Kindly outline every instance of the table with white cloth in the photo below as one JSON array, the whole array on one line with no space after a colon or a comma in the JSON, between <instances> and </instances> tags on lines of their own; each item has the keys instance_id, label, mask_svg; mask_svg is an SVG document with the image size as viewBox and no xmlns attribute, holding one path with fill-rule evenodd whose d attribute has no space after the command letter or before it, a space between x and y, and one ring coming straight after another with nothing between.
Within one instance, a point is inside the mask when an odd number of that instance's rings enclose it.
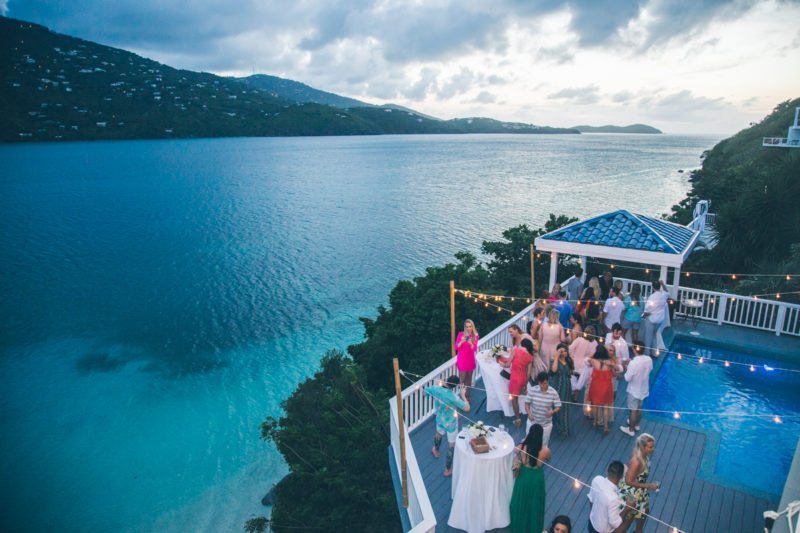
<instances>
[{"instance_id":1,"label":"table with white cloth","mask_svg":"<svg viewBox=\"0 0 800 533\"><path fill-rule=\"evenodd\" d=\"M447 523L451 527L473 533L482 533L487 530L506 527L510 524L510 505L514 482L512 471L514 441L508 433L497 430L491 432L487 439L492 448L489 452L481 454L474 453L469 443L470 437L468 430L464 428L457 439L455 449L452 482L452 503L450 515Z\"/></svg>"},{"instance_id":2,"label":"table with white cloth","mask_svg":"<svg viewBox=\"0 0 800 533\"><path fill-rule=\"evenodd\" d=\"M505 369L491 356L491 351L482 351L477 354L476 360L479 366L486 394L486 412L502 410L505 416L512 417L514 413L512 405L512 401L509 397L509 380L501 376L500 372Z\"/></svg>"}]
</instances>

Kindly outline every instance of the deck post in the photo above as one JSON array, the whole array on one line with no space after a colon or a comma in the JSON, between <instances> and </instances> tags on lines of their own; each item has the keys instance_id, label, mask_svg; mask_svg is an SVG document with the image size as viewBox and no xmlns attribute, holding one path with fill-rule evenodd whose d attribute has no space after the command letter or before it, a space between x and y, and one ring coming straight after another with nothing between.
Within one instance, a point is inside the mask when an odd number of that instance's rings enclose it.
<instances>
[{"instance_id":1,"label":"deck post","mask_svg":"<svg viewBox=\"0 0 800 533\"><path fill-rule=\"evenodd\" d=\"M530 256L531 278L531 300L532 302L536 300L535 289L535 253L534 246L532 243L530 246Z\"/></svg>"},{"instance_id":2,"label":"deck post","mask_svg":"<svg viewBox=\"0 0 800 533\"><path fill-rule=\"evenodd\" d=\"M659 278L661 282L662 281L666 284L668 280L668 266L664 265L661 265L660 270L660 274Z\"/></svg>"},{"instance_id":3,"label":"deck post","mask_svg":"<svg viewBox=\"0 0 800 533\"><path fill-rule=\"evenodd\" d=\"M409 502L408 497L407 474L407 469L405 443L405 425L403 409L402 392L400 381L399 364L397 357L393 358L393 365L397 403L399 436L401 463L401 480L403 507L408 508Z\"/></svg>"},{"instance_id":4,"label":"deck post","mask_svg":"<svg viewBox=\"0 0 800 533\"><path fill-rule=\"evenodd\" d=\"M783 330L784 320L785 322L786 307L779 303L775 327L775 335L780 336Z\"/></svg>"},{"instance_id":5,"label":"deck post","mask_svg":"<svg viewBox=\"0 0 800 533\"><path fill-rule=\"evenodd\" d=\"M587 276L588 263L587 256L580 256L580 262L583 273L580 278L581 282L585 283Z\"/></svg>"},{"instance_id":6,"label":"deck post","mask_svg":"<svg viewBox=\"0 0 800 533\"><path fill-rule=\"evenodd\" d=\"M450 341L451 349L451 358L456 356L455 346L456 334L455 311L455 290L454 281L450 279L450 316L451 343Z\"/></svg>"},{"instance_id":7,"label":"deck post","mask_svg":"<svg viewBox=\"0 0 800 533\"><path fill-rule=\"evenodd\" d=\"M558 253L554 251L551 254L550 276L549 285L547 288L548 291L552 289L552 288L557 282Z\"/></svg>"},{"instance_id":8,"label":"deck post","mask_svg":"<svg viewBox=\"0 0 800 533\"><path fill-rule=\"evenodd\" d=\"M678 300L680 282L681 268L679 267L674 267L672 288L671 292L673 299Z\"/></svg>"},{"instance_id":9,"label":"deck post","mask_svg":"<svg viewBox=\"0 0 800 533\"><path fill-rule=\"evenodd\" d=\"M719 298L719 305L717 309L717 321L718 325L722 325L725 317L727 305L727 296L721 295Z\"/></svg>"}]
</instances>

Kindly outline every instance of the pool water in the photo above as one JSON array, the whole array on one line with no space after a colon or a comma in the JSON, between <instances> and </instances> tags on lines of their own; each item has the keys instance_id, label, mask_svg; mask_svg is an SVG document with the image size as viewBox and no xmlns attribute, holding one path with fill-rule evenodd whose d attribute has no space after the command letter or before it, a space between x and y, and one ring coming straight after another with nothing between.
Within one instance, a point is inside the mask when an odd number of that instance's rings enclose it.
<instances>
[{"instance_id":1,"label":"pool water","mask_svg":"<svg viewBox=\"0 0 800 533\"><path fill-rule=\"evenodd\" d=\"M731 415L751 413L771 413L781 415L781 423L777 423L770 418L753 418L732 416L682 415L680 423L706 431L719 433L719 446L712 472L703 472L716 482L743 490L760 497L779 501L800 436L800 372L768 370L763 367L794 369L800 371L800 360L792 361L770 359L768 355L747 354L706 345L690 340L679 339L670 347L673 352L746 363L754 363L757 369L751 372L748 366L732 365L726 368L723 363L706 362L701 364L696 359L684 358L679 360L672 353L664 361L651 388L651 392L643 408L673 411L723 412ZM672 414L649 414L672 419ZM706 456L713 451L706 448Z\"/></svg>"}]
</instances>

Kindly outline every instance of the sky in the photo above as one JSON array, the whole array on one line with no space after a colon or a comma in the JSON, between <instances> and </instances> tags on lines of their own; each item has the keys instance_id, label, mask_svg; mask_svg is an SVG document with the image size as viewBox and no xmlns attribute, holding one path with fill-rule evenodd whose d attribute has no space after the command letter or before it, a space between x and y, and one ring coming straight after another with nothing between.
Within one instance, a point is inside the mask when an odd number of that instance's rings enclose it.
<instances>
[{"instance_id":1,"label":"sky","mask_svg":"<svg viewBox=\"0 0 800 533\"><path fill-rule=\"evenodd\" d=\"M373 103L397 103L440 118L487 116L502 120L556 126L646 123L670 133L731 134L766 116L778 103L800 96L800 0L427 0L23 0L0 0L0 14L45 25L55 31L129 50L174 67L226 75L270 74L304 82L313 87Z\"/></svg>"}]
</instances>

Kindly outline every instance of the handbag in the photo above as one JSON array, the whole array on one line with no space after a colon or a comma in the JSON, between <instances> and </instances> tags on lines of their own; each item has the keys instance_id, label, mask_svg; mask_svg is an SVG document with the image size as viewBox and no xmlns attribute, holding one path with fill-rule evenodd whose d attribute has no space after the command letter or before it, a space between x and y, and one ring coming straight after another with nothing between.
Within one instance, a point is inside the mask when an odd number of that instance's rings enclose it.
<instances>
[{"instance_id":1,"label":"handbag","mask_svg":"<svg viewBox=\"0 0 800 533\"><path fill-rule=\"evenodd\" d=\"M502 371L501 369L500 376L503 377L505 379L510 380L511 375L507 369L503 369Z\"/></svg>"}]
</instances>

